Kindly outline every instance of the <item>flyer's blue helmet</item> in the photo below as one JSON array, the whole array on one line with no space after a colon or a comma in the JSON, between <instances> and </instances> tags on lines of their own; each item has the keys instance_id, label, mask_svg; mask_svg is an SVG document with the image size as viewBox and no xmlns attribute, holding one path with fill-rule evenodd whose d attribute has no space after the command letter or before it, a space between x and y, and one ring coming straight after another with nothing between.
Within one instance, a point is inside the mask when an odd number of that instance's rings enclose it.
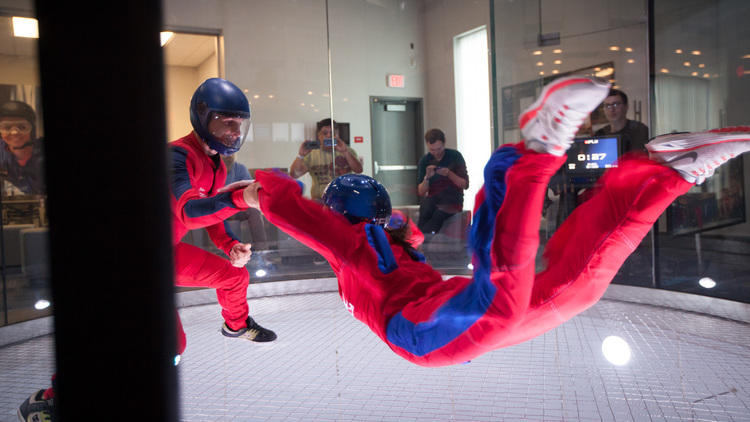
<instances>
[{"instance_id":1,"label":"flyer's blue helmet","mask_svg":"<svg viewBox=\"0 0 750 422\"><path fill-rule=\"evenodd\" d=\"M371 177L359 174L347 174L338 177L329 184L324 192L322 197L324 204L333 210L345 216L351 223L355 224L363 221L385 227L389 220L392 209L389 195L384 186Z\"/></svg>"},{"instance_id":2,"label":"flyer's blue helmet","mask_svg":"<svg viewBox=\"0 0 750 422\"><path fill-rule=\"evenodd\" d=\"M196 90L191 100L190 107L190 120L193 128L200 138L204 140L210 148L223 155L230 155L236 153L244 142L249 128L250 118L250 108L248 100L242 91L235 84L220 78L211 78L203 82ZM221 134L209 129L210 122L216 119L224 119L227 125L238 126L230 131L225 131Z\"/></svg>"}]
</instances>

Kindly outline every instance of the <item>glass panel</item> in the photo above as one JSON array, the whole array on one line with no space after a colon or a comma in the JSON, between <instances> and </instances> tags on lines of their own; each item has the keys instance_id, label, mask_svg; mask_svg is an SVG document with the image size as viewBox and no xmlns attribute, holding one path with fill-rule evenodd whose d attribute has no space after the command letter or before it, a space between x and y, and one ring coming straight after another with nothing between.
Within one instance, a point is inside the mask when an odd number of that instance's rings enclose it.
<instances>
[{"instance_id":1,"label":"glass panel","mask_svg":"<svg viewBox=\"0 0 750 422\"><path fill-rule=\"evenodd\" d=\"M646 2L592 1L565 2L554 0L545 0L538 2L494 2L495 50L497 105L495 116L500 144L518 142L521 138L518 121L521 113L535 101L544 85L561 76L576 74L595 76L609 81L628 96L627 104L606 110L600 105L577 133L579 141L568 152L568 164L583 164L578 158L585 142L597 135L616 132L618 147L611 151L621 154L631 151L643 150L641 146L648 140L645 134L635 140L628 127L639 123L649 124L647 16ZM574 209L588 198L606 166L604 162L588 160L588 169L573 168L566 163L552 179L545 202L540 231L542 248ZM651 285L651 242L648 234L620 270L613 282ZM607 153L607 162L615 156ZM619 97L612 97L623 104Z\"/></svg>"},{"instance_id":2,"label":"glass panel","mask_svg":"<svg viewBox=\"0 0 750 422\"><path fill-rule=\"evenodd\" d=\"M747 2L729 0L691 1L657 0L655 4L655 99L654 122L659 133L699 131L726 126L746 125L749 86L746 68L750 67L750 40L744 31L736 31L737 25L743 26L750 14ZM747 287L750 277L747 264L750 251L750 226L746 221L748 176L746 169L748 157L733 160L719 168L715 175L702 184L694 187L671 205L662 221L659 240L659 278L660 287L748 302L750 298Z\"/></svg>"},{"instance_id":3,"label":"glass panel","mask_svg":"<svg viewBox=\"0 0 750 422\"><path fill-rule=\"evenodd\" d=\"M51 294L49 281L48 236L48 224L46 212L46 187L43 170L44 153L42 117L42 102L37 64L37 37L36 20L27 16L7 16L0 16L0 43L2 50L0 56L0 150L0 208L2 212L0 223L0 247L3 251L0 266L2 289L2 324L11 324L51 314Z\"/></svg>"},{"instance_id":4,"label":"glass panel","mask_svg":"<svg viewBox=\"0 0 750 422\"><path fill-rule=\"evenodd\" d=\"M193 130L189 114L189 104L194 90L209 77L226 78L240 88L250 102L251 124L245 143L235 155L222 157L229 170L227 184L237 180L253 178L257 169L275 169L295 175L304 185L304 194L309 197L314 189L318 197L321 190L310 175L321 173L329 180L332 170L325 140L328 136L318 136L318 122L331 116L327 45L326 10L324 0L303 2L286 0L273 2L258 2L229 9L217 8L186 7L179 2L165 2L167 28L175 34L164 47L167 108L168 140L173 141L185 136ZM255 209L239 212L226 220L226 227L239 241L252 245L253 254L246 267L250 273L251 283L333 275L330 268L322 257L271 224ZM189 230L182 241L223 257L227 255L213 242L206 229ZM338 138L349 142L349 123L345 120L337 124ZM316 150L302 148L303 142L319 139L322 146ZM298 155L314 155L318 161L328 158L328 163L297 159ZM337 171L345 170L337 160ZM321 126L321 133L331 129Z\"/></svg>"}]
</instances>

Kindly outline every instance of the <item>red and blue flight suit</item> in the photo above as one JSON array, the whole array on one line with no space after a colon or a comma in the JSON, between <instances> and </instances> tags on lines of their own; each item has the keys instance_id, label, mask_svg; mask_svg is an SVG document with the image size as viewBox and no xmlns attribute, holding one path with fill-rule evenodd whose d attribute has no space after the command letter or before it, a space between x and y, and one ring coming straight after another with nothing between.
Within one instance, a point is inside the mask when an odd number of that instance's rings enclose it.
<instances>
[{"instance_id":1,"label":"red and blue flight suit","mask_svg":"<svg viewBox=\"0 0 750 422\"><path fill-rule=\"evenodd\" d=\"M236 330L244 327L249 311L246 297L249 280L248 271L243 267L234 267L228 260L181 241L189 230L205 228L214 244L228 256L233 246L240 242L229 229L225 220L236 213L250 208L243 198L242 189L216 194L225 183L227 170L218 153L210 157L204 150L204 144L194 132L169 144L172 163L171 186L171 207L173 214L173 239L175 258L175 285L180 286L215 288L222 315L229 328ZM178 355L184 351L186 343L185 335L178 317Z\"/></svg>"},{"instance_id":2,"label":"red and blue flight suit","mask_svg":"<svg viewBox=\"0 0 750 422\"><path fill-rule=\"evenodd\" d=\"M337 276L341 298L352 315L369 326L395 353L418 365L441 366L466 362L484 353L531 339L561 324L597 302L624 261L636 247L666 207L692 186L674 170L643 157L630 157L606 173L598 190L567 219L547 244L545 252L548 268L535 275L535 259L538 246L540 217L549 180L566 158L527 150L522 143L500 147L493 155L485 168L485 185L477 196L470 241L473 252L474 274L472 278L456 276L444 281L440 273L391 240L389 233L380 226L364 223L352 224L340 214L302 197L298 184L282 174L258 171L255 179L260 182L259 199L261 210L269 221L324 256Z\"/></svg>"}]
</instances>

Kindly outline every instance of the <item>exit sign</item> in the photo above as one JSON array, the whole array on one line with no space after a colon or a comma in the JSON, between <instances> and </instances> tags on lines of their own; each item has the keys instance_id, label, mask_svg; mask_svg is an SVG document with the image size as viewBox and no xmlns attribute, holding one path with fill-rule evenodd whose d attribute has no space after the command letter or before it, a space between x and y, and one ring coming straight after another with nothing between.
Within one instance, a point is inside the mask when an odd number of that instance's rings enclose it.
<instances>
[{"instance_id":1,"label":"exit sign","mask_svg":"<svg viewBox=\"0 0 750 422\"><path fill-rule=\"evenodd\" d=\"M387 85L388 87L397 88L403 88L404 86L404 75L398 74L390 74L388 75L387 76Z\"/></svg>"}]
</instances>

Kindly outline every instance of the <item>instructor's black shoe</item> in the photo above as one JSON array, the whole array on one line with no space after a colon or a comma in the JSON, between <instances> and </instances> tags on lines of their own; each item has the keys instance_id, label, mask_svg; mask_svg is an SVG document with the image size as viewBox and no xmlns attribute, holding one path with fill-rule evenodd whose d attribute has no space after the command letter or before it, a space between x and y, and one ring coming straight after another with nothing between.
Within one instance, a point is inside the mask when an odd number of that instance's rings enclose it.
<instances>
[{"instance_id":1,"label":"instructor's black shoe","mask_svg":"<svg viewBox=\"0 0 750 422\"><path fill-rule=\"evenodd\" d=\"M44 394L45 390L38 390L22 403L17 412L19 420L25 422L53 422L53 399L45 399Z\"/></svg>"},{"instance_id":2,"label":"instructor's black shoe","mask_svg":"<svg viewBox=\"0 0 750 422\"><path fill-rule=\"evenodd\" d=\"M223 324L221 332L224 336L236 338L242 338L256 342L267 342L274 341L277 337L274 332L263 327L256 323L253 318L248 316L246 323L246 327L236 331L229 328L226 323Z\"/></svg>"}]
</instances>

